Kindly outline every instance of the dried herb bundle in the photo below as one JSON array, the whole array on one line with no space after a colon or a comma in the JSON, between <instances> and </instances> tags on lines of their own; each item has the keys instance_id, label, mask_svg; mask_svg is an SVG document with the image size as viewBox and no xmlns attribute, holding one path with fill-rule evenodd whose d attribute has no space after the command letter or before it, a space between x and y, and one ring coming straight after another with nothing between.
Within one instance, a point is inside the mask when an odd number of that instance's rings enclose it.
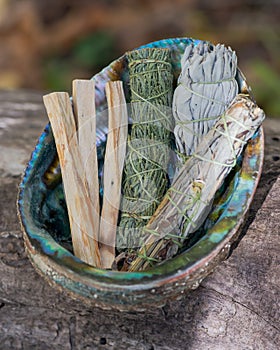
<instances>
[{"instance_id":1,"label":"dried herb bundle","mask_svg":"<svg viewBox=\"0 0 280 350\"><path fill-rule=\"evenodd\" d=\"M237 58L235 52L223 45L213 46L207 43L200 43L195 46L194 44L187 46L181 61L182 70L178 80L178 85L174 92L173 103L173 113L175 121L175 125L174 132L179 153L181 153L181 160L192 154L203 137L213 125L217 118L221 116L237 94L238 92L238 85L235 79L237 67Z\"/></svg>"},{"instance_id":2,"label":"dried herb bundle","mask_svg":"<svg viewBox=\"0 0 280 350\"><path fill-rule=\"evenodd\" d=\"M158 206L168 187L168 180L167 169L170 157L169 153L170 147L172 120L171 108L173 75L170 60L170 51L166 49L151 49L147 48L127 53L129 69L131 96L131 115L133 123L127 145L127 158L124 169L123 182L123 195L121 207L122 212L117 235L117 245L118 250L140 246L140 238L143 226L147 223Z\"/></svg>"},{"instance_id":3,"label":"dried herb bundle","mask_svg":"<svg viewBox=\"0 0 280 350\"><path fill-rule=\"evenodd\" d=\"M134 271L144 269L150 265L171 257L177 252L178 245L193 231L201 224L209 213L211 202L216 192L223 182L226 176L236 164L236 160L247 142L253 135L264 119L264 112L245 95L238 95L228 110L217 121L212 129L204 136L195 153L183 166L178 173L159 207L147 225L144 229L145 244L140 250L137 257L132 263L129 270ZM129 258L135 259L135 255Z\"/></svg>"}]
</instances>

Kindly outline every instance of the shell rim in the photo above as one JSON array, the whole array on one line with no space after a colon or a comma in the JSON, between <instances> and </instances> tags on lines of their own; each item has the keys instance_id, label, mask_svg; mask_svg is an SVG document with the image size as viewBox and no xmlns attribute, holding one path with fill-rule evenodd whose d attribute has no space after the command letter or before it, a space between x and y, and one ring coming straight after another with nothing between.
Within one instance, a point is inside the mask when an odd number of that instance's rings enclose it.
<instances>
[{"instance_id":1,"label":"shell rim","mask_svg":"<svg viewBox=\"0 0 280 350\"><path fill-rule=\"evenodd\" d=\"M258 156L259 169L255 169L257 175L254 180L254 183L250 197L246 202L246 208L241 213L241 217L238 217L233 228L229 230L222 240L209 252L201 258L193 263L184 265L179 268L172 268L164 272L165 266L170 265L170 261L167 261L163 264L153 268L145 272L119 272L103 270L92 267L88 265L72 255L72 254L55 242L62 250L65 250L72 259L75 267L70 265L60 264L60 260L54 259L51 255L47 254L44 250L38 251L33 243L32 234L28 229L28 225L24 211L23 199L25 195L25 184L27 183L30 170L32 170L32 163L36 155L36 150L38 146L49 131L48 125L41 135L24 172L22 180L20 185L17 204L18 208L18 213L22 228L24 232L26 247L29 252L29 256L33 259L31 255L42 254L45 258L50 259L50 265L57 265L68 270L73 277L83 278L87 279L87 283L93 284L95 288L99 286L107 286L110 281L110 289L118 288L139 289L143 289L144 285L148 288L153 288L156 281L162 284L168 283L175 278L180 278L192 273L198 266L202 265L209 256L216 256L221 249L229 242L241 225L243 216L247 212L252 201L260 178L263 161L264 149L263 130L261 126L258 137L258 141L260 144L260 152ZM170 260L173 262L191 250L193 247L188 251L183 253L179 256ZM164 40L155 42L156 43L164 42ZM173 40L183 40L178 38ZM99 74L106 69L105 67ZM126 282L125 286L122 282Z\"/></svg>"}]
</instances>

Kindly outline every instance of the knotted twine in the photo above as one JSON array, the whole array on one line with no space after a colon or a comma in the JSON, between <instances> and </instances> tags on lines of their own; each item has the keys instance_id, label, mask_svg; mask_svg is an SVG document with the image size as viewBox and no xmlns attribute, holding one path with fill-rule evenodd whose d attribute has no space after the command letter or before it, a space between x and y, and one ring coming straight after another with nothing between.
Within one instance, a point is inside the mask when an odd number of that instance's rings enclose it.
<instances>
[{"instance_id":1,"label":"knotted twine","mask_svg":"<svg viewBox=\"0 0 280 350\"><path fill-rule=\"evenodd\" d=\"M209 213L209 204L226 177L236 164L237 158L241 153L248 140L252 137L264 118L264 113L247 95L238 94L227 110L216 122L200 143L196 151L181 168L174 179L162 202L149 222L143 229L143 237L145 243L136 255L127 258L130 271L141 270L161 261L172 257L177 251L180 244L206 217Z\"/></svg>"},{"instance_id":2,"label":"knotted twine","mask_svg":"<svg viewBox=\"0 0 280 350\"><path fill-rule=\"evenodd\" d=\"M178 79L178 85L174 92L173 103L173 114L175 121L175 125L174 132L180 160L183 162L185 158L192 154L203 137L211 128L214 124L217 118L221 116L238 93L238 85L235 79L237 67L237 58L235 52L221 44L215 46L203 42L196 45L192 44L187 47L181 60L182 71Z\"/></svg>"},{"instance_id":3,"label":"knotted twine","mask_svg":"<svg viewBox=\"0 0 280 350\"><path fill-rule=\"evenodd\" d=\"M169 164L172 121L171 105L172 101L172 88L173 78L170 60L170 51L166 49L157 49L147 48L139 50L131 51L127 55L130 81L132 129L127 144L127 158L124 168L122 191L121 216L117 236L117 249L120 251L127 248L139 247L142 229L149 220L162 199L168 187L168 180L167 169Z\"/></svg>"}]
</instances>

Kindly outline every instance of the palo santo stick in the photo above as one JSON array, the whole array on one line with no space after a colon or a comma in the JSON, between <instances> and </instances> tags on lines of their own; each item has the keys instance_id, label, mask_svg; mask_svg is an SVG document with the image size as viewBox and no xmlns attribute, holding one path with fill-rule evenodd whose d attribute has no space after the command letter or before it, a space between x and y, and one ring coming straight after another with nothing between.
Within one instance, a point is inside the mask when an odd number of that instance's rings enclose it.
<instances>
[{"instance_id":1,"label":"palo santo stick","mask_svg":"<svg viewBox=\"0 0 280 350\"><path fill-rule=\"evenodd\" d=\"M113 262L115 258L115 247L116 233L121 193L121 188L122 174L126 152L127 128L128 118L127 113L126 102L121 81L106 83L106 93L108 105L109 121L109 126L104 165L104 191L102 212L101 216L99 237L102 268L111 268Z\"/></svg>"},{"instance_id":2,"label":"palo santo stick","mask_svg":"<svg viewBox=\"0 0 280 350\"><path fill-rule=\"evenodd\" d=\"M74 252L77 257L89 264L100 268L101 264L98 242L97 232L93 230L94 224L92 217L92 210L87 187L83 185L83 168L78 147L78 143L74 116L72 110L71 102L67 93L61 92L59 93L52 93L43 97L44 103L51 123L52 129L54 135L61 168L67 206L71 230Z\"/></svg>"},{"instance_id":3,"label":"palo santo stick","mask_svg":"<svg viewBox=\"0 0 280 350\"><path fill-rule=\"evenodd\" d=\"M100 212L99 197L98 163L97 157L96 138L96 121L95 98L95 84L93 80L74 80L72 85L73 93L73 100L74 114L77 122L78 142L81 158L83 164L84 174L82 180L85 186L88 186L88 194L91 205L93 225L92 229L96 233L95 237L98 237Z\"/></svg>"}]
</instances>

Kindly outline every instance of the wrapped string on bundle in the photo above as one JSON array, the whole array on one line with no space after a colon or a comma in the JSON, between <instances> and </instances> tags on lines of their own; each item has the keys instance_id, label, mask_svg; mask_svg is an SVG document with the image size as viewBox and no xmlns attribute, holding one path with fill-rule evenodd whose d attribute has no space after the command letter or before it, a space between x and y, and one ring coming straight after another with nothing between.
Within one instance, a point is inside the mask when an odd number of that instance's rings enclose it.
<instances>
[{"instance_id":1,"label":"wrapped string on bundle","mask_svg":"<svg viewBox=\"0 0 280 350\"><path fill-rule=\"evenodd\" d=\"M131 111L132 123L131 132L127 144L127 155L124 169L122 190L123 194L121 206L121 216L118 229L116 246L119 251L140 246L142 229L149 220L158 206L169 185L167 170L170 158L170 148L172 124L172 115L171 111L173 78L170 60L170 51L166 49L157 49L147 48L130 52L127 55L129 71L131 96Z\"/></svg>"},{"instance_id":2,"label":"wrapped string on bundle","mask_svg":"<svg viewBox=\"0 0 280 350\"><path fill-rule=\"evenodd\" d=\"M175 125L174 132L180 160L182 164L186 158L192 154L203 137L210 129L214 124L217 118L221 116L238 93L238 84L235 79L237 67L237 58L235 52L221 44L214 46L206 42L202 42L196 45L188 45L181 60L182 71L178 79L178 85L175 90L173 100L173 114L175 121Z\"/></svg>"},{"instance_id":3,"label":"wrapped string on bundle","mask_svg":"<svg viewBox=\"0 0 280 350\"><path fill-rule=\"evenodd\" d=\"M129 271L138 271L172 257L176 253L181 242L193 231L199 227L209 213L209 204L213 199L217 190L236 163L237 158L241 153L248 140L252 137L264 118L264 112L247 96L239 94L228 109L216 122L200 143L195 152L181 168L152 218L143 230L143 236L145 243L136 255L127 257Z\"/></svg>"}]
</instances>

